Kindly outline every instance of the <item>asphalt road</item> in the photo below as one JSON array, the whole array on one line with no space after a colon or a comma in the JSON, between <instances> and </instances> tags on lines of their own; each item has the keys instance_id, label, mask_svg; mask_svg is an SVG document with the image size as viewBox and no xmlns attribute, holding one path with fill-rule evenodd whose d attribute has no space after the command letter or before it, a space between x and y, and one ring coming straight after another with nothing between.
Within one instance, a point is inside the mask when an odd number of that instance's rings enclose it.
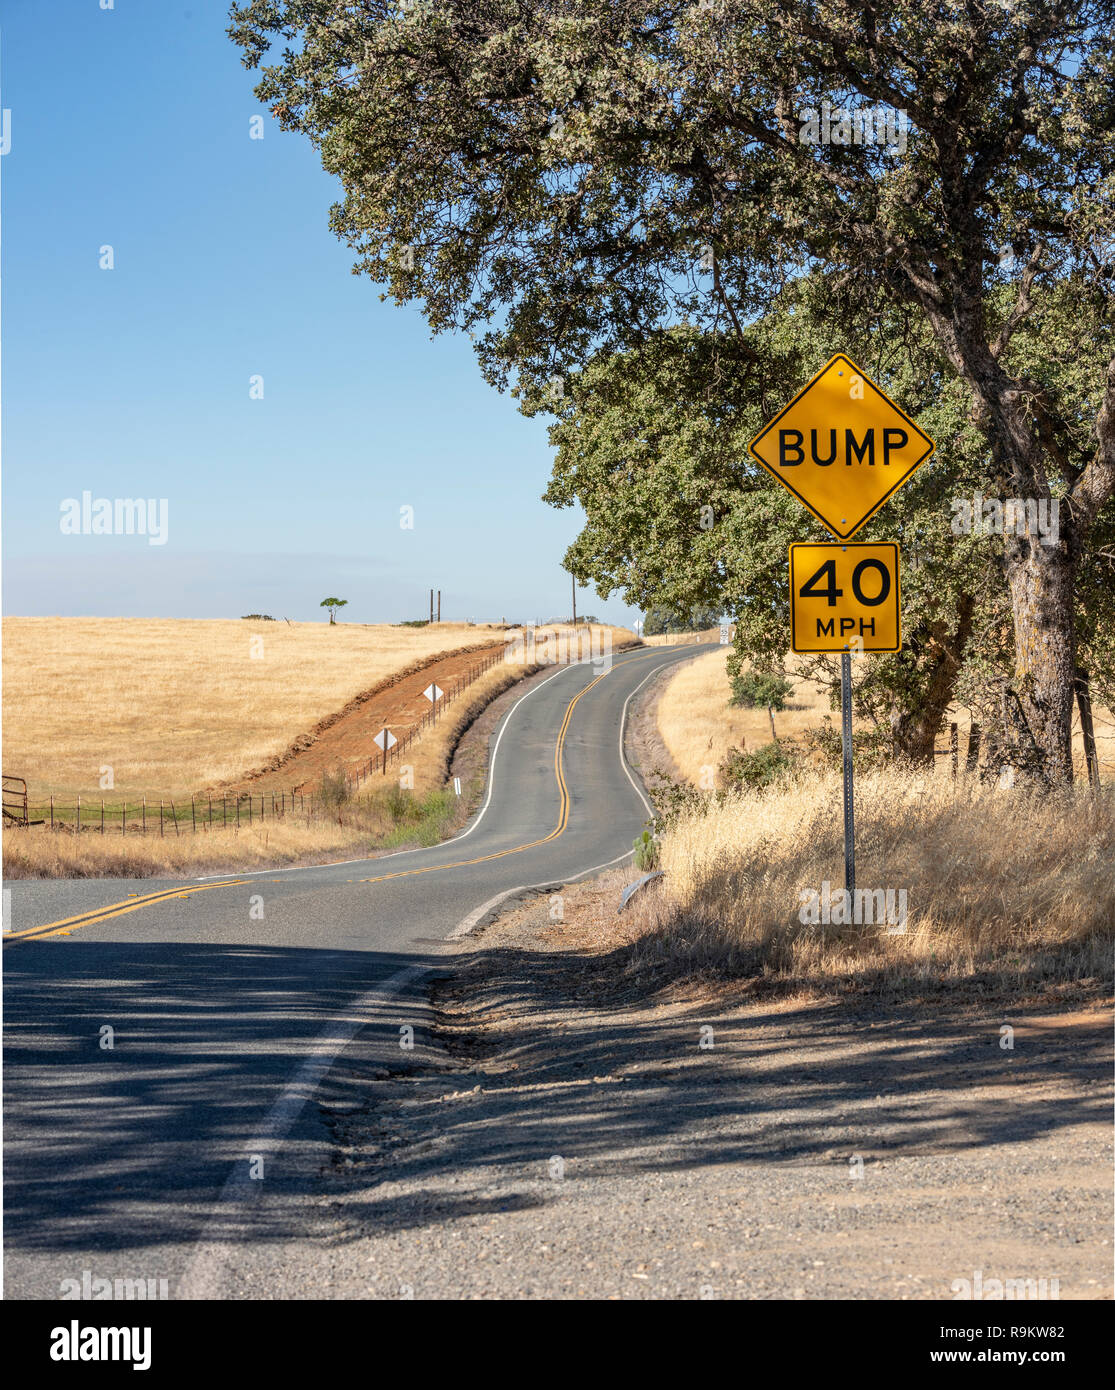
<instances>
[{"instance_id":1,"label":"asphalt road","mask_svg":"<svg viewBox=\"0 0 1115 1390\"><path fill-rule=\"evenodd\" d=\"M5 1293L8 1298L57 1298L67 1279L164 1279L170 1297L220 1296L225 1266L249 1261L253 1235L292 1236L290 1229L268 1231L268 1192L281 1192L307 1101L326 1098L333 1075L398 1057L407 1027L423 1028L425 983L453 935L460 935L518 887L563 882L626 857L649 811L642 790L623 757L621 736L629 700L656 671L701 650L692 646L619 653L605 673L590 664L559 668L512 706L495 734L487 799L462 834L438 847L334 865L179 881L15 881L5 919Z\"/></svg>"}]
</instances>

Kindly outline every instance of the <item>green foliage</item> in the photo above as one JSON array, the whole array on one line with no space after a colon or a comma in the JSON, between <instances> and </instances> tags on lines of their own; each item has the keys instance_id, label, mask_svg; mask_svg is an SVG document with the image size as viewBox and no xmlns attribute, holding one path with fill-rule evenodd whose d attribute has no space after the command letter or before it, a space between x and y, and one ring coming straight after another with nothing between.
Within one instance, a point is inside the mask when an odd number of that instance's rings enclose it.
<instances>
[{"instance_id":1,"label":"green foliage","mask_svg":"<svg viewBox=\"0 0 1115 1390\"><path fill-rule=\"evenodd\" d=\"M734 675L730 681L730 695L729 704L734 707L761 708L767 707L780 711L785 708L785 699L792 689L792 681L774 672L756 672L748 670Z\"/></svg>"},{"instance_id":2,"label":"green foliage","mask_svg":"<svg viewBox=\"0 0 1115 1390\"><path fill-rule=\"evenodd\" d=\"M335 597L330 597L322 600L319 606L329 609L329 620L331 625L336 623L336 613L340 607L346 606L348 601Z\"/></svg>"},{"instance_id":3,"label":"green foliage","mask_svg":"<svg viewBox=\"0 0 1115 1390\"><path fill-rule=\"evenodd\" d=\"M419 628L424 627L429 625L429 619L421 619L417 620L406 620L393 625L398 627Z\"/></svg>"},{"instance_id":4,"label":"green foliage","mask_svg":"<svg viewBox=\"0 0 1115 1390\"><path fill-rule=\"evenodd\" d=\"M857 771L866 771L900 760L890 742L881 731L874 729L854 729L852 739L854 766ZM803 751L835 770L841 769L843 764L843 744L840 730L827 717L820 727L806 731L802 737Z\"/></svg>"},{"instance_id":5,"label":"green foliage","mask_svg":"<svg viewBox=\"0 0 1115 1390\"><path fill-rule=\"evenodd\" d=\"M658 867L659 859L659 850L657 841L648 830L644 830L639 838L634 841L634 866L642 872L650 872Z\"/></svg>"},{"instance_id":6,"label":"green foliage","mask_svg":"<svg viewBox=\"0 0 1115 1390\"><path fill-rule=\"evenodd\" d=\"M242 620L247 621L265 621L272 622L276 620L270 615L255 613L256 614L243 615Z\"/></svg>"},{"instance_id":7,"label":"green foliage","mask_svg":"<svg viewBox=\"0 0 1115 1390\"><path fill-rule=\"evenodd\" d=\"M780 743L772 742L750 753L738 748L730 748L719 769L720 776L729 788L742 787L760 790L772 785L797 766L797 758Z\"/></svg>"},{"instance_id":8,"label":"green foliage","mask_svg":"<svg viewBox=\"0 0 1115 1390\"><path fill-rule=\"evenodd\" d=\"M620 587L635 606L685 611L700 601L735 614L740 652L781 657L786 649L785 544L829 536L747 458L746 441L837 348L851 353L937 441L937 455L871 523L871 539L902 541L906 648L865 668L860 710L894 730L897 744L921 753L971 649L979 650L978 686L1011 676L1048 749L1064 738L1073 646L1108 671L1113 657L1111 540L1115 412L1104 392L1113 336L1109 248L1115 235L1112 87L1115 17L1110 4L936 4L907 0L778 8L759 1L665 6L658 0L498 0L352 6L347 0L246 0L231 7L230 32L282 129L304 132L344 191L331 222L364 273L397 302L420 301L433 332L468 330L487 380L516 394L525 413L551 412L559 458L547 497L555 506L583 505L587 523L564 563L603 596ZM1063 545L1041 554L1043 602L1025 596L1027 545L950 534L949 500L978 490L996 496L1065 497ZM823 100L863 112L888 104L902 113L901 142L811 142L806 125Z\"/></svg>"},{"instance_id":9,"label":"green foliage","mask_svg":"<svg viewBox=\"0 0 1115 1390\"><path fill-rule=\"evenodd\" d=\"M379 794L394 826L383 842L388 847L417 840L419 844L426 846L436 845L443 839L456 810L456 797L448 790L436 790L420 795L393 785Z\"/></svg>"},{"instance_id":10,"label":"green foliage","mask_svg":"<svg viewBox=\"0 0 1115 1390\"><path fill-rule=\"evenodd\" d=\"M658 606L652 607L646 612L643 631L644 635L651 636L669 633L704 631L717 626L720 622L721 610L699 605L680 611L675 611Z\"/></svg>"}]
</instances>

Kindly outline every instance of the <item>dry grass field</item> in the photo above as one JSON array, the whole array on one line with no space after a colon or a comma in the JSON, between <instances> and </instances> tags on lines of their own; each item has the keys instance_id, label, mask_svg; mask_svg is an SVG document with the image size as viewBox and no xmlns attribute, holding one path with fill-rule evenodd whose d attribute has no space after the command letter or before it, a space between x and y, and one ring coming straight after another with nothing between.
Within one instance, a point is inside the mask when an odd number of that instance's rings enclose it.
<instances>
[{"instance_id":1,"label":"dry grass field","mask_svg":"<svg viewBox=\"0 0 1115 1390\"><path fill-rule=\"evenodd\" d=\"M857 892L868 891L858 922L810 920L809 895L831 884L830 897L844 886L840 774L813 770L806 776L780 782L763 793L739 790L707 815L686 814L660 841L664 888L640 910L649 914L644 956L668 959L676 967L821 987L860 983L908 990L969 976L1017 988L1057 981L1097 990L1109 988L1115 909L1115 787L1093 797L1085 786L1044 799L977 781L885 771L857 777ZM879 922L885 890L893 892L892 918L898 918L905 892L905 921Z\"/></svg>"},{"instance_id":2,"label":"dry grass field","mask_svg":"<svg viewBox=\"0 0 1115 1390\"><path fill-rule=\"evenodd\" d=\"M409 665L456 648L488 645L504 636L498 629L445 623L425 628L284 622L8 617L3 620L3 770L27 779L33 793L100 795L101 768L112 767L116 795L178 795L233 777L268 760L352 698Z\"/></svg>"},{"instance_id":3,"label":"dry grass field","mask_svg":"<svg viewBox=\"0 0 1115 1390\"><path fill-rule=\"evenodd\" d=\"M657 717L659 732L682 778L698 786L710 787L718 767L732 746L752 751L772 740L770 718L766 709L729 708L730 687L726 667L728 647L703 654L681 664L666 683L658 700ZM787 701L787 709L774 713L775 729L780 738L820 725L825 714L831 714L828 698L810 682L798 680ZM792 679L795 669L790 659L786 667Z\"/></svg>"},{"instance_id":4,"label":"dry grass field","mask_svg":"<svg viewBox=\"0 0 1115 1390\"><path fill-rule=\"evenodd\" d=\"M249 824L245 818L241 827L189 833L146 834L98 833L94 822L79 836L70 829L52 832L47 826L4 831L4 866L6 878L47 877L166 877L262 867L320 863L363 856L380 849L435 842L463 824L481 788L475 785L461 800L443 791L452 754L464 730L494 698L537 668L496 665L473 683L467 695L449 708L445 718L428 729L407 755L414 795L392 805L388 794L398 786L400 768L393 764L386 779L370 778L346 805L310 816L296 815ZM402 806L414 810L414 818L399 815Z\"/></svg>"},{"instance_id":5,"label":"dry grass field","mask_svg":"<svg viewBox=\"0 0 1115 1390\"><path fill-rule=\"evenodd\" d=\"M658 730L682 778L698 786L711 786L710 779L731 746L753 751L772 741L770 718L766 709L729 708L730 687L726 669L727 648L698 656L680 665L661 691L657 709ZM795 656L786 658L786 673L795 683L784 711L774 713L775 729L780 739L820 726L827 715L839 728L839 713L832 711L827 693L819 690L815 683L801 679ZM1093 712L1101 771L1106 777L1115 774L1115 715L1099 706ZM947 716L957 723L961 757L966 749L971 717L967 709L955 708ZM1087 777L1077 715L1074 721L1074 744L1078 777ZM947 733L937 741L939 750L948 750ZM942 771L948 769L948 758L937 760Z\"/></svg>"}]
</instances>

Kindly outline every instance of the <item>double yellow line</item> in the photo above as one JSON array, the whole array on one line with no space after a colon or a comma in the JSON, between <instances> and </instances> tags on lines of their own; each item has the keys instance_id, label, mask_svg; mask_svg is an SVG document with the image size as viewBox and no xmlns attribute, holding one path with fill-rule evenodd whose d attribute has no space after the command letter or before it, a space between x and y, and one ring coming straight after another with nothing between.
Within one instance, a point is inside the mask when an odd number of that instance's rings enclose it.
<instances>
[{"instance_id":1,"label":"double yellow line","mask_svg":"<svg viewBox=\"0 0 1115 1390\"><path fill-rule=\"evenodd\" d=\"M154 903L174 898L184 898L193 893L249 882L245 879L232 879L207 885L187 886L142 895L122 903L111 904L47 924L17 932L4 933L4 943L33 939L54 935L63 935L79 928L129 913Z\"/></svg>"},{"instance_id":2,"label":"double yellow line","mask_svg":"<svg viewBox=\"0 0 1115 1390\"><path fill-rule=\"evenodd\" d=\"M483 863L535 848L558 838L568 827L571 800L563 769L564 744L574 709L582 698L618 666L646 659L657 654L651 652L613 665L583 688L567 705L555 747L554 768L560 798L558 823L550 833L536 840L496 852L445 864L406 870L350 881L364 883L373 883ZM84 926L93 925L162 901L216 888L234 886L251 881L243 878L233 878L221 882L163 890L23 931L4 935L4 943L67 934Z\"/></svg>"},{"instance_id":3,"label":"double yellow line","mask_svg":"<svg viewBox=\"0 0 1115 1390\"><path fill-rule=\"evenodd\" d=\"M567 706L555 747L554 767L560 798L558 823L550 833L538 839L500 851L467 859L415 869L397 871L387 874L354 880L363 883L372 883L482 863L526 851L551 841L563 834L568 824L571 801L564 774L562 757L565 739L573 712L579 700L611 672L605 671L580 691ZM616 665L629 664L625 662Z\"/></svg>"}]
</instances>

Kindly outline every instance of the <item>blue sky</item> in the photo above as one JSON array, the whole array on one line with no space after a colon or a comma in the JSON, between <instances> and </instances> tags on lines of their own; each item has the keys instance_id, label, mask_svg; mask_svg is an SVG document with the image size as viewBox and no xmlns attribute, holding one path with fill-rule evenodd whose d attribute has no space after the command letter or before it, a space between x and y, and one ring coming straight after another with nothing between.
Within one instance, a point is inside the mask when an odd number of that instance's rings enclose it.
<instances>
[{"instance_id":1,"label":"blue sky","mask_svg":"<svg viewBox=\"0 0 1115 1390\"><path fill-rule=\"evenodd\" d=\"M7 613L219 617L260 611L295 619L324 618L317 603L329 593L348 598L349 621L393 621L425 614L431 585L443 590L443 617L454 619L543 618L568 612L570 580L559 564L581 516L540 502L552 462L544 421L521 418L512 399L485 385L464 336L431 337L418 309L379 302L377 286L351 274L351 256L329 231L328 210L338 191L303 138L284 134L252 95L253 81L227 37L224 0L119 0L107 11L95 0L6 0L0 55L1 104L10 111L10 148L0 161L3 221L3 465L4 608ZM66 535L59 529L63 502L87 492L94 498L167 498L170 516L166 545L139 535ZM578 608L627 624L634 611L583 590ZM399 528L402 506L414 507L414 529ZM248 396L252 376L263 377L263 400ZM264 139L250 139L250 121L262 114ZM113 270L99 268L103 246L112 246Z\"/></svg>"}]
</instances>

